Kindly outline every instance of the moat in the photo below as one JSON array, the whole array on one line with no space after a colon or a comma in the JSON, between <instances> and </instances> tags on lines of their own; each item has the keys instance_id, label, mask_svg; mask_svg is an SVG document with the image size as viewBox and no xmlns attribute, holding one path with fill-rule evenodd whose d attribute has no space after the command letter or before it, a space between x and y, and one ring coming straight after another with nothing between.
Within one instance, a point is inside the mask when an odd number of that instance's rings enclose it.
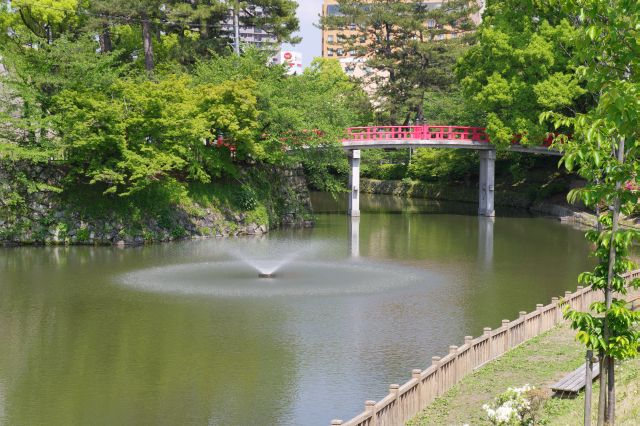
<instances>
[{"instance_id":1,"label":"moat","mask_svg":"<svg viewBox=\"0 0 640 426\"><path fill-rule=\"evenodd\" d=\"M255 239L193 241L125 249L95 247L0 248L0 423L15 424L247 424L327 425L332 418L348 418L362 411L363 400L385 396L389 384L406 382L412 368L423 368L466 335L478 335L485 326L496 327L504 320L575 287L577 274L590 268L589 247L581 231L551 219L510 212L495 219L477 217L476 205L458 205L380 196L362 196L362 215L356 228L341 206L325 194L314 194L314 207L319 214L315 229L280 230ZM250 262L284 259L273 278L260 279Z\"/></svg>"}]
</instances>

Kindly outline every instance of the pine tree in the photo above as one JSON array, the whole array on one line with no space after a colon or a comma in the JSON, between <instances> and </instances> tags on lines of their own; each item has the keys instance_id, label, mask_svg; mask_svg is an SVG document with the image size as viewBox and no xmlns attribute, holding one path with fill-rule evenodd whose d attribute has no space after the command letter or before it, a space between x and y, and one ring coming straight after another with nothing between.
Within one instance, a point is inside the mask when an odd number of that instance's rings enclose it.
<instances>
[{"instance_id":1,"label":"pine tree","mask_svg":"<svg viewBox=\"0 0 640 426\"><path fill-rule=\"evenodd\" d=\"M366 65L376 70L370 81L377 87L378 100L385 105L391 123L408 123L413 120L420 122L424 120L423 108L426 91L447 89L454 82L453 67L461 49L468 45L475 24L473 18L478 9L476 1L446 0L437 5L416 0L399 1L383 0L339 0L339 15L323 17L322 24L324 28L346 30L338 37L346 41L346 50L357 57L366 60Z\"/></svg>"}]
</instances>

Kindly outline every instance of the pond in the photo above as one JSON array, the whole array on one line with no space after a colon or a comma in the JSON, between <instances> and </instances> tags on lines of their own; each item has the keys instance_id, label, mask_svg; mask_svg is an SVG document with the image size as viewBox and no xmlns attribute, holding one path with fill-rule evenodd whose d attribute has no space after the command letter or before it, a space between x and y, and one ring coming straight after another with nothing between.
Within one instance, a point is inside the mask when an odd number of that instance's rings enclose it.
<instances>
[{"instance_id":1,"label":"pond","mask_svg":"<svg viewBox=\"0 0 640 426\"><path fill-rule=\"evenodd\" d=\"M365 400L386 396L389 384L406 382L413 368L427 368L432 356L446 354L449 345L462 343L465 335L480 335L484 326L498 327L502 319L510 319L576 287L576 276L593 265L583 232L553 220L511 211L493 220L476 216L474 205L436 203L385 196L362 196L362 217L353 221L344 214L344 200L335 201L326 194L314 194L314 206L319 213L316 228L274 231L266 237L183 242L125 249L94 247L0 248L0 423L61 425L82 424L112 424L328 425L332 418L347 419L363 410ZM275 278L259 279L257 273L265 268L275 270Z\"/></svg>"}]
</instances>

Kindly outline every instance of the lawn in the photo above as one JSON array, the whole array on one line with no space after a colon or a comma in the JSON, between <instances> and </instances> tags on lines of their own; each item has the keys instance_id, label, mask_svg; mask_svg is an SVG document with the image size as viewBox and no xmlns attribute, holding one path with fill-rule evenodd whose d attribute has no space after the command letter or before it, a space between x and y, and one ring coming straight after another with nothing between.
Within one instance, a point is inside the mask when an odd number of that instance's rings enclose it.
<instances>
[{"instance_id":1,"label":"lawn","mask_svg":"<svg viewBox=\"0 0 640 426\"><path fill-rule=\"evenodd\" d=\"M575 332L566 325L561 325L546 333L528 341L468 376L432 404L408 424L414 426L441 425L491 425L481 407L510 387L517 387L528 384L544 390L584 362L584 347L574 340ZM638 380L640 376L640 359L621 363L617 368L617 425L638 425L640 421L640 384ZM582 424L584 395L580 394L577 398L571 399L554 398L548 390L548 398L545 402L541 414L539 424L552 425L575 425ZM592 413L596 413L598 387L596 381L594 389L595 406Z\"/></svg>"}]
</instances>

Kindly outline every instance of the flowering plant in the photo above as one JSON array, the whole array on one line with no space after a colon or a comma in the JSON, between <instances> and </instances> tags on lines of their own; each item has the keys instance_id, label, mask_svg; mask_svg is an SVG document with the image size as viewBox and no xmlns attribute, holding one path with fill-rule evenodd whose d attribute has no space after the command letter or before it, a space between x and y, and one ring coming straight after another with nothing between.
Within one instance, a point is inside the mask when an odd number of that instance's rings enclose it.
<instances>
[{"instance_id":1,"label":"flowering plant","mask_svg":"<svg viewBox=\"0 0 640 426\"><path fill-rule=\"evenodd\" d=\"M486 412L489 419L494 425L501 426L530 426L534 424L535 418L536 404L532 404L530 397L535 388L527 384L518 388L510 388L505 392L499 395L491 405L486 404L481 407Z\"/></svg>"}]
</instances>

